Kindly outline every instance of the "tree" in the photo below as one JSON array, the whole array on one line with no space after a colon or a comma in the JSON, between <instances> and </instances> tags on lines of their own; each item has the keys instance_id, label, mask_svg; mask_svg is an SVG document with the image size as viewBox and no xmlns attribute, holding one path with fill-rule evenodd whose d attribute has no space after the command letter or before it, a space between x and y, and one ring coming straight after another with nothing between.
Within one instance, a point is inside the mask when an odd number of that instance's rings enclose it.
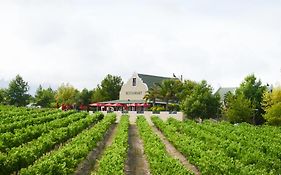
<instances>
[{"instance_id":1,"label":"tree","mask_svg":"<svg viewBox=\"0 0 281 175\"><path fill-rule=\"evenodd\" d=\"M281 102L274 104L269 108L267 108L266 113L264 116L264 117L268 124L273 125L280 126L281 124Z\"/></svg>"},{"instance_id":2,"label":"tree","mask_svg":"<svg viewBox=\"0 0 281 175\"><path fill-rule=\"evenodd\" d=\"M6 102L6 90L4 89L0 89L0 104L5 104Z\"/></svg>"},{"instance_id":3,"label":"tree","mask_svg":"<svg viewBox=\"0 0 281 175\"><path fill-rule=\"evenodd\" d=\"M154 107L156 103L156 99L159 98L159 86L155 85L149 89L146 93L144 97L145 100L147 101L151 100L153 103L153 107Z\"/></svg>"},{"instance_id":4,"label":"tree","mask_svg":"<svg viewBox=\"0 0 281 175\"><path fill-rule=\"evenodd\" d=\"M92 91L88 91L85 87L81 92L79 96L79 102L83 105L84 105L88 106L91 101L92 93Z\"/></svg>"},{"instance_id":5,"label":"tree","mask_svg":"<svg viewBox=\"0 0 281 175\"><path fill-rule=\"evenodd\" d=\"M68 84L62 84L58 89L56 94L55 96L56 100L59 104L72 105L76 103L77 101L77 94L80 92L72 86Z\"/></svg>"},{"instance_id":6,"label":"tree","mask_svg":"<svg viewBox=\"0 0 281 175\"><path fill-rule=\"evenodd\" d=\"M239 94L237 95L229 95L227 98L227 108L224 109L224 114L226 119L232 123L239 123L243 122L252 123L252 121L254 113L254 109L250 100L246 98L243 94Z\"/></svg>"},{"instance_id":7,"label":"tree","mask_svg":"<svg viewBox=\"0 0 281 175\"><path fill-rule=\"evenodd\" d=\"M105 77L105 78L101 83L102 95L104 95L105 100L115 100L119 99L119 93L123 84L122 78L119 76L113 76L109 74Z\"/></svg>"},{"instance_id":8,"label":"tree","mask_svg":"<svg viewBox=\"0 0 281 175\"><path fill-rule=\"evenodd\" d=\"M263 95L262 107L265 111L273 105L278 103L281 102L281 86L275 88L274 89L273 87L272 92L268 91L265 91Z\"/></svg>"},{"instance_id":9,"label":"tree","mask_svg":"<svg viewBox=\"0 0 281 175\"><path fill-rule=\"evenodd\" d=\"M179 98L180 102L184 101L185 100L187 96L191 95L197 84L195 81L187 80L185 80L183 84L182 83L182 87L181 90L177 92L177 97Z\"/></svg>"},{"instance_id":10,"label":"tree","mask_svg":"<svg viewBox=\"0 0 281 175\"><path fill-rule=\"evenodd\" d=\"M268 124L273 125L281 125L281 87L277 87L273 89L272 92L266 91L263 96L263 102L262 104L263 108L265 111L264 117Z\"/></svg>"},{"instance_id":11,"label":"tree","mask_svg":"<svg viewBox=\"0 0 281 175\"><path fill-rule=\"evenodd\" d=\"M105 97L103 96L101 87L98 85L97 88L94 89L92 93L92 102L98 102L105 101Z\"/></svg>"},{"instance_id":12,"label":"tree","mask_svg":"<svg viewBox=\"0 0 281 175\"><path fill-rule=\"evenodd\" d=\"M177 94L180 90L182 86L182 84L180 80L176 79L166 79L168 80L163 80L159 85L158 83L159 88L158 91L158 95L159 99L160 99L166 102L166 110L168 110L168 107L169 101L176 102L178 102Z\"/></svg>"},{"instance_id":13,"label":"tree","mask_svg":"<svg viewBox=\"0 0 281 175\"><path fill-rule=\"evenodd\" d=\"M247 98L251 103L255 110L255 114L253 115L254 119L253 117L254 124L260 124L264 122L262 115L265 111L263 110L262 105L263 95L266 89L266 86L263 86L261 80L257 80L255 76L252 74L247 76L246 76L244 80L240 85L240 87L236 90L236 94L238 95L243 94L245 98Z\"/></svg>"},{"instance_id":14,"label":"tree","mask_svg":"<svg viewBox=\"0 0 281 175\"><path fill-rule=\"evenodd\" d=\"M181 108L186 115L194 119L197 118L214 118L217 116L220 106L219 97L217 94L213 94L211 86L207 84L208 83L204 80L199 83L193 84L193 88L189 89L189 93L186 97L181 103Z\"/></svg>"},{"instance_id":15,"label":"tree","mask_svg":"<svg viewBox=\"0 0 281 175\"><path fill-rule=\"evenodd\" d=\"M28 104L28 100L30 96L27 92L28 92L29 88L29 87L28 83L24 81L22 77L19 75L17 75L14 79L10 81L9 86L7 90L7 98L8 104L18 106L24 106Z\"/></svg>"},{"instance_id":16,"label":"tree","mask_svg":"<svg viewBox=\"0 0 281 175\"><path fill-rule=\"evenodd\" d=\"M43 89L41 85L40 84L36 92L35 97L35 102L36 104L41 106L44 107L51 107L51 104L55 102L55 93L50 87L46 89Z\"/></svg>"},{"instance_id":17,"label":"tree","mask_svg":"<svg viewBox=\"0 0 281 175\"><path fill-rule=\"evenodd\" d=\"M103 79L100 86L99 84L95 90L94 89L93 96L93 100L94 102L103 101L115 100L119 99L119 93L123 84L122 78L119 76L113 76L109 74Z\"/></svg>"}]
</instances>

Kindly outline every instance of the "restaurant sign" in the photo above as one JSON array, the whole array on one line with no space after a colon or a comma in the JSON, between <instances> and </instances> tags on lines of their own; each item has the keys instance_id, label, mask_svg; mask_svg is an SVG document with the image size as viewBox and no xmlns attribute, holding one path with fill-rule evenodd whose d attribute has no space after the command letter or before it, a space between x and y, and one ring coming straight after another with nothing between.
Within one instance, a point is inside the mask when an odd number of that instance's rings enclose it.
<instances>
[{"instance_id":1,"label":"restaurant sign","mask_svg":"<svg viewBox=\"0 0 281 175\"><path fill-rule=\"evenodd\" d=\"M128 91L127 90L126 95L142 95L142 91Z\"/></svg>"}]
</instances>

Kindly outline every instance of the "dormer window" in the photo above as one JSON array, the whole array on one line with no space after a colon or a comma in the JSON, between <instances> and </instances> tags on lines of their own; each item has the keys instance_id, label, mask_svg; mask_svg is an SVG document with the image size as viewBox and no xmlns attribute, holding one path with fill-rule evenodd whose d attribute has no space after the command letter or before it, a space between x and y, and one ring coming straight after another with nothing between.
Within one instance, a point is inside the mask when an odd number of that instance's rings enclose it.
<instances>
[{"instance_id":1,"label":"dormer window","mask_svg":"<svg viewBox=\"0 0 281 175\"><path fill-rule=\"evenodd\" d=\"M133 78L132 86L136 86L136 78Z\"/></svg>"}]
</instances>

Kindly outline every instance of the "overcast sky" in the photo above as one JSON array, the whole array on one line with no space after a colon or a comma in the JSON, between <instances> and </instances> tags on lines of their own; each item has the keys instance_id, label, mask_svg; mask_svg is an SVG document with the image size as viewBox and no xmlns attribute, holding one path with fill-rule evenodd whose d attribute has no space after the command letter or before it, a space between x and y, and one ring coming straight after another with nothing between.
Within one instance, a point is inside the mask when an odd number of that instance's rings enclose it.
<instances>
[{"instance_id":1,"label":"overcast sky","mask_svg":"<svg viewBox=\"0 0 281 175\"><path fill-rule=\"evenodd\" d=\"M134 72L163 76L170 76L174 73L178 76L183 75L184 78L199 81L205 78L215 89L219 86L238 86L246 75L253 73L265 83L276 84L281 78L281 0L237 0L233 1L219 0L130 0L102 0L98 1L90 0L0 0L0 81L5 82L20 74L26 81L35 86L42 84L55 87L63 83L69 83L79 89L86 88L93 89L107 74L120 75L125 82Z\"/></svg>"}]
</instances>

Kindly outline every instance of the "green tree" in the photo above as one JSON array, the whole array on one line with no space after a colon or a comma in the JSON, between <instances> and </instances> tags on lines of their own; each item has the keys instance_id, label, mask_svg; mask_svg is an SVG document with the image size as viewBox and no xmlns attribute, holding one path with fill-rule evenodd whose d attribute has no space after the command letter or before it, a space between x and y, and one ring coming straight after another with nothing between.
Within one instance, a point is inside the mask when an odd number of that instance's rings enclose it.
<instances>
[{"instance_id":1,"label":"green tree","mask_svg":"<svg viewBox=\"0 0 281 175\"><path fill-rule=\"evenodd\" d=\"M180 102L184 101L186 98L188 96L192 94L197 84L195 81L189 80L185 80L182 85L181 90L177 92L177 97L179 98Z\"/></svg>"},{"instance_id":2,"label":"green tree","mask_svg":"<svg viewBox=\"0 0 281 175\"><path fill-rule=\"evenodd\" d=\"M105 101L105 98L102 93L102 90L99 84L97 87L97 88L94 89L92 93L92 102L100 102Z\"/></svg>"},{"instance_id":3,"label":"green tree","mask_svg":"<svg viewBox=\"0 0 281 175\"><path fill-rule=\"evenodd\" d=\"M55 102L55 93L50 87L46 89L43 89L41 85L40 84L36 92L35 97L35 102L36 104L41 106L44 107L49 107L53 106L51 104Z\"/></svg>"},{"instance_id":4,"label":"green tree","mask_svg":"<svg viewBox=\"0 0 281 175\"><path fill-rule=\"evenodd\" d=\"M269 108L267 108L266 113L264 116L264 117L268 124L273 125L280 126L281 124L281 102L274 104Z\"/></svg>"},{"instance_id":5,"label":"green tree","mask_svg":"<svg viewBox=\"0 0 281 175\"><path fill-rule=\"evenodd\" d=\"M102 81L100 86L99 84L95 90L94 88L93 96L93 100L94 102L103 101L115 100L119 99L119 93L123 84L122 78L119 76L115 76L108 74Z\"/></svg>"},{"instance_id":6,"label":"green tree","mask_svg":"<svg viewBox=\"0 0 281 175\"><path fill-rule=\"evenodd\" d=\"M281 125L281 87L277 87L273 89L272 92L266 91L263 96L263 101L262 106L266 113L265 112L264 117L268 124L273 125Z\"/></svg>"},{"instance_id":7,"label":"green tree","mask_svg":"<svg viewBox=\"0 0 281 175\"><path fill-rule=\"evenodd\" d=\"M22 77L19 75L17 75L14 79L10 81L9 86L6 92L7 92L7 98L8 104L18 106L24 106L28 104L28 102L30 95L27 93L29 89L29 87L28 83L24 81Z\"/></svg>"},{"instance_id":8,"label":"green tree","mask_svg":"<svg viewBox=\"0 0 281 175\"><path fill-rule=\"evenodd\" d=\"M4 89L0 89L0 104L5 104L6 102L6 90Z\"/></svg>"},{"instance_id":9,"label":"green tree","mask_svg":"<svg viewBox=\"0 0 281 175\"><path fill-rule=\"evenodd\" d=\"M159 84L157 85L159 86L158 91L158 95L159 99L164 101L166 104L166 110L168 110L168 106L170 101L175 103L176 101L176 104L179 100L177 96L177 93L181 90L182 84L180 80L176 79L167 79L169 80L164 80Z\"/></svg>"},{"instance_id":10,"label":"green tree","mask_svg":"<svg viewBox=\"0 0 281 175\"><path fill-rule=\"evenodd\" d=\"M254 113L253 118L254 124L260 124L264 122L264 120L262 116L263 113L264 115L264 109L263 111L262 105L263 95L266 89L266 86L263 86L261 80L257 80L255 76L253 74L245 77L244 81L240 84L240 87L236 90L236 94L238 95L243 94L245 98L247 98L251 103L255 110L255 115Z\"/></svg>"},{"instance_id":11,"label":"green tree","mask_svg":"<svg viewBox=\"0 0 281 175\"><path fill-rule=\"evenodd\" d=\"M250 100L246 98L245 97L243 94L239 94L237 95L229 95L227 98L227 106L224 110L224 115L226 119L232 123L239 123L244 122L250 123L254 122L252 121L254 113L254 109Z\"/></svg>"},{"instance_id":12,"label":"green tree","mask_svg":"<svg viewBox=\"0 0 281 175\"><path fill-rule=\"evenodd\" d=\"M159 86L155 85L149 89L146 93L144 97L145 100L148 101L152 101L153 103L153 107L155 106L156 102L156 101L159 97Z\"/></svg>"},{"instance_id":13,"label":"green tree","mask_svg":"<svg viewBox=\"0 0 281 175\"><path fill-rule=\"evenodd\" d=\"M62 84L58 89L55 96L56 101L60 104L72 105L76 103L77 101L77 94L80 92L72 86L68 84Z\"/></svg>"},{"instance_id":14,"label":"green tree","mask_svg":"<svg viewBox=\"0 0 281 175\"><path fill-rule=\"evenodd\" d=\"M113 76L109 74L105 77L105 78L101 83L102 95L104 95L106 101L107 100L115 100L119 99L119 93L123 84L122 78L119 76Z\"/></svg>"},{"instance_id":15,"label":"green tree","mask_svg":"<svg viewBox=\"0 0 281 175\"><path fill-rule=\"evenodd\" d=\"M265 91L263 95L263 99L262 106L265 111L273 105L278 103L281 102L281 86L277 87L276 87L272 89L272 92L268 91Z\"/></svg>"},{"instance_id":16,"label":"green tree","mask_svg":"<svg viewBox=\"0 0 281 175\"><path fill-rule=\"evenodd\" d=\"M92 91L88 91L85 87L81 92L79 96L79 102L83 105L87 105L88 106L91 101L92 93Z\"/></svg>"},{"instance_id":17,"label":"green tree","mask_svg":"<svg viewBox=\"0 0 281 175\"><path fill-rule=\"evenodd\" d=\"M199 83L193 84L192 86L193 88L188 89L189 93L186 97L181 103L181 108L185 114L189 117L194 119L197 118L202 118L204 119L209 118L213 118L217 117L220 107L219 97L217 94L213 94L211 86L207 84L208 83L204 80Z\"/></svg>"}]
</instances>

